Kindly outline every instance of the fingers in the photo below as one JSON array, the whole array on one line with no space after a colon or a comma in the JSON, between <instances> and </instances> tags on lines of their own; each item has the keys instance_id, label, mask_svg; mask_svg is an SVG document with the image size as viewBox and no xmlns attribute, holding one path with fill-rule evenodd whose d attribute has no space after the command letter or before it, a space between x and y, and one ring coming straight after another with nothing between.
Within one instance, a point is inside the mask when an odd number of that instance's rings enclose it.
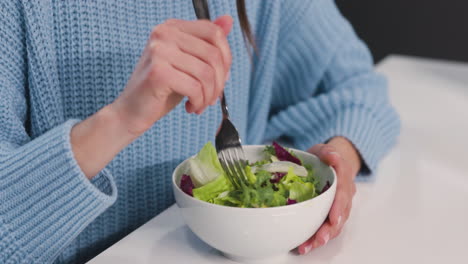
<instances>
[{"instance_id":1,"label":"fingers","mask_svg":"<svg viewBox=\"0 0 468 264\"><path fill-rule=\"evenodd\" d=\"M152 42L149 49L152 56L156 58L154 65L160 67L166 63L171 65L170 69L166 66L162 69L156 69L154 74L161 75L162 73L181 76L180 74L168 73L169 71L177 70L198 80L203 89L199 90L199 94L196 96L192 95L190 100L193 107L192 111L201 111L207 105L207 101L204 99L211 97L214 90L213 76L214 74L212 69L209 65L195 57L186 54L177 50L177 47L163 41ZM189 93L181 93L181 95L188 96ZM183 89L175 92L185 91L187 89ZM160 76L159 79L167 79L164 77ZM178 81L180 79L175 79L170 82Z\"/></svg>"},{"instance_id":2,"label":"fingers","mask_svg":"<svg viewBox=\"0 0 468 264\"><path fill-rule=\"evenodd\" d=\"M190 99L189 100L193 106L188 107L195 107L195 108L203 106L203 98L199 95L204 92L200 81L188 74L175 68L171 64L164 62L160 62L150 66L150 70L153 71L149 74L155 78L160 83L168 87L174 91L178 94L186 96ZM189 111L194 111L194 109L186 109ZM154 90L156 94L159 90L155 90ZM157 93L155 97L159 96Z\"/></svg>"},{"instance_id":3,"label":"fingers","mask_svg":"<svg viewBox=\"0 0 468 264\"><path fill-rule=\"evenodd\" d=\"M350 192L349 188L342 187L338 188L337 186L336 196L335 194L335 199L330 210L329 216L329 220L332 225L339 225L344 222L347 218L349 214L348 208L349 210L350 208L350 204L352 199L352 195Z\"/></svg>"},{"instance_id":4,"label":"fingers","mask_svg":"<svg viewBox=\"0 0 468 264\"><path fill-rule=\"evenodd\" d=\"M201 83L203 92L201 95L203 103L199 104L200 100L194 102L190 99L186 106L187 110L200 114L208 105L215 104L217 99L221 94L228 76L228 72L232 61L230 49L226 36L229 32L232 26L232 18L227 15L216 20L215 23L201 20L197 21L188 21L172 19L163 24L159 25L153 30L150 40L150 46L157 46L151 55L155 59L163 59L167 61L176 69L190 75Z\"/></svg>"},{"instance_id":5,"label":"fingers","mask_svg":"<svg viewBox=\"0 0 468 264\"><path fill-rule=\"evenodd\" d=\"M190 21L171 19L167 23L176 27L181 31L193 36L201 39L217 47L220 51L222 55L224 66L226 75L231 65L232 60L230 48L227 39L227 35L228 31L223 30L223 27L230 29L232 26L232 20L229 16L225 16L218 19L218 24L224 25L222 27L218 25L206 20Z\"/></svg>"},{"instance_id":6,"label":"fingers","mask_svg":"<svg viewBox=\"0 0 468 264\"><path fill-rule=\"evenodd\" d=\"M161 54L160 57L164 57L174 68L192 76L193 78L198 79L202 86L202 93L198 95L203 99L201 105L191 101L195 111L199 114L212 102L215 95L216 77L216 73L215 68L196 57L190 55L184 52L180 52L176 47L162 43L161 47L157 48Z\"/></svg>"},{"instance_id":7,"label":"fingers","mask_svg":"<svg viewBox=\"0 0 468 264\"><path fill-rule=\"evenodd\" d=\"M337 222L333 223L330 220L330 218L326 220L315 234L308 240L302 244L298 247L298 251L301 255L309 253L312 250L327 244L329 240L336 238L342 231L344 224L349 217L351 206L351 201L342 212L342 216Z\"/></svg>"},{"instance_id":8,"label":"fingers","mask_svg":"<svg viewBox=\"0 0 468 264\"><path fill-rule=\"evenodd\" d=\"M326 144L318 144L309 149L310 152L320 158L325 163L333 167L336 171L338 180L335 198L329 213L327 220L314 235L307 241L302 244L298 249L300 254L305 254L315 248L325 245L329 240L334 238L340 234L344 224L349 217L352 204L352 199L356 191L355 184L353 180L351 168L334 147Z\"/></svg>"},{"instance_id":9,"label":"fingers","mask_svg":"<svg viewBox=\"0 0 468 264\"><path fill-rule=\"evenodd\" d=\"M318 156L318 155L320 152L321 148L322 148L326 145L324 144L318 144L314 145L312 148L311 147L308 151L313 154L317 156Z\"/></svg>"},{"instance_id":10,"label":"fingers","mask_svg":"<svg viewBox=\"0 0 468 264\"><path fill-rule=\"evenodd\" d=\"M333 146L332 146L325 144L318 144L309 149L309 152L315 155L320 158L323 162L333 167L339 165L340 161L340 155Z\"/></svg>"},{"instance_id":11,"label":"fingers","mask_svg":"<svg viewBox=\"0 0 468 264\"><path fill-rule=\"evenodd\" d=\"M232 28L233 24L233 20L231 16L227 15L225 15L216 19L213 23L219 26L223 29L225 35L227 36L230 32Z\"/></svg>"},{"instance_id":12,"label":"fingers","mask_svg":"<svg viewBox=\"0 0 468 264\"><path fill-rule=\"evenodd\" d=\"M321 161L330 166L334 168L338 176L343 174L346 173L345 168L343 168L344 163L342 158L339 153L338 153L334 147L326 144L318 144L309 149L309 152L317 156ZM339 180L338 183L340 182Z\"/></svg>"},{"instance_id":13,"label":"fingers","mask_svg":"<svg viewBox=\"0 0 468 264\"><path fill-rule=\"evenodd\" d=\"M311 238L299 246L298 249L299 254L308 254L311 250L325 245L332 239L336 238L342 231L344 224L349 216L349 212L351 207L350 206L345 210L347 210L346 217L341 221L337 223L333 224L328 219Z\"/></svg>"},{"instance_id":14,"label":"fingers","mask_svg":"<svg viewBox=\"0 0 468 264\"><path fill-rule=\"evenodd\" d=\"M298 247L298 251L301 255L309 253L312 249L317 248L324 245L329 242L330 237L331 239L330 234L332 227L329 222L326 221L312 237Z\"/></svg>"},{"instance_id":15,"label":"fingers","mask_svg":"<svg viewBox=\"0 0 468 264\"><path fill-rule=\"evenodd\" d=\"M336 223L330 223L331 228L330 229L330 239L333 239L340 235L344 226L344 224L349 218L352 205L352 203L350 200L346 207L342 212L341 216Z\"/></svg>"},{"instance_id":16,"label":"fingers","mask_svg":"<svg viewBox=\"0 0 468 264\"><path fill-rule=\"evenodd\" d=\"M179 49L185 53L195 57L201 60L210 65L215 75L215 86L212 92L208 98L208 104L214 104L221 93L224 87L225 79L225 68L223 58L220 49L213 45L205 41L188 34L180 31L175 31L175 40Z\"/></svg>"},{"instance_id":17,"label":"fingers","mask_svg":"<svg viewBox=\"0 0 468 264\"><path fill-rule=\"evenodd\" d=\"M342 158L338 166L334 167L336 170L338 179L336 192L335 199L333 203L329 215L330 222L335 225L346 221L349 215L349 211L351 207L352 200L356 192L356 186L353 179L351 170L349 166Z\"/></svg>"},{"instance_id":18,"label":"fingers","mask_svg":"<svg viewBox=\"0 0 468 264\"><path fill-rule=\"evenodd\" d=\"M335 238L340 234L344 224L348 218L352 206L351 202L351 198L344 192L340 190L341 193L337 194L333 203L331 211L328 218L314 235L307 241L302 244L298 249L300 254L307 254L311 250L319 247L324 245L331 239ZM332 216L333 213L336 216Z\"/></svg>"}]
</instances>

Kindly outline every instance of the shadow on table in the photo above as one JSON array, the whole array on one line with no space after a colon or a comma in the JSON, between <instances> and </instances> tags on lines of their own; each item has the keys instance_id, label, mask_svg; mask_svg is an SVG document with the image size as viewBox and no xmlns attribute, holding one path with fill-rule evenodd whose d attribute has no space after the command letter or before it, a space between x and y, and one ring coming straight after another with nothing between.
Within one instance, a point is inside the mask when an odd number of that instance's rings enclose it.
<instances>
[{"instance_id":1,"label":"shadow on table","mask_svg":"<svg viewBox=\"0 0 468 264\"><path fill-rule=\"evenodd\" d=\"M175 263L174 261L181 263L236 263L226 258L217 250L208 245L197 237L186 225L177 228L169 232L155 244L154 244L150 255L148 256L149 260L158 260ZM306 256L299 256L296 251L291 251L287 263L293 262L297 264L308 263L312 261L316 263L327 263L339 253L343 246L343 241L341 237L347 234L346 228L341 236L329 242L329 244L321 248L314 250Z\"/></svg>"},{"instance_id":2,"label":"shadow on table","mask_svg":"<svg viewBox=\"0 0 468 264\"><path fill-rule=\"evenodd\" d=\"M290 257L288 263L301 264L318 263L316 264L327 263L331 263L335 256L337 256L341 251L343 247L343 236L346 236L346 227L340 236L332 240L326 245L322 247L312 250L309 254L302 256L298 254L298 253L294 251L290 252Z\"/></svg>"},{"instance_id":3,"label":"shadow on table","mask_svg":"<svg viewBox=\"0 0 468 264\"><path fill-rule=\"evenodd\" d=\"M153 247L151 255L148 257L151 259L156 259L168 261L177 261L181 263L197 263L196 261L200 261L199 263L207 263L208 260L215 263L221 262L226 263L234 263L225 258L219 251L211 247L201 240L185 225L183 225L169 232L156 243Z\"/></svg>"}]
</instances>

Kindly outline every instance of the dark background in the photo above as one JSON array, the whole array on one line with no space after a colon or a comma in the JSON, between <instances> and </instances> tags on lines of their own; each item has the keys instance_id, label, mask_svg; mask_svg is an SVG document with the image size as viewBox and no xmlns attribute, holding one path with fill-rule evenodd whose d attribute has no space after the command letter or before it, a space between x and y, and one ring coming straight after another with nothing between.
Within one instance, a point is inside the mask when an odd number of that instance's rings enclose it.
<instances>
[{"instance_id":1,"label":"dark background","mask_svg":"<svg viewBox=\"0 0 468 264\"><path fill-rule=\"evenodd\" d=\"M335 0L344 16L350 20L358 34L368 45L374 56L374 60L377 62L389 54L401 54L459 61L468 61L468 0Z\"/></svg>"}]
</instances>

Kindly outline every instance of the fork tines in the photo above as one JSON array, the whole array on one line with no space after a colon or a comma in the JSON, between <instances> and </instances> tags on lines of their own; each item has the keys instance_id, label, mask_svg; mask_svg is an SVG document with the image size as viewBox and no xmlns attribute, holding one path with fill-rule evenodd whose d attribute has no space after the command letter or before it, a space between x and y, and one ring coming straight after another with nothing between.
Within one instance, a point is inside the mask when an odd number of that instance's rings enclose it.
<instances>
[{"instance_id":1,"label":"fork tines","mask_svg":"<svg viewBox=\"0 0 468 264\"><path fill-rule=\"evenodd\" d=\"M249 185L248 179L245 170L247 164L243 150L241 147L231 147L222 150L218 152L218 157L223 168L234 187L239 188L243 185Z\"/></svg>"}]
</instances>

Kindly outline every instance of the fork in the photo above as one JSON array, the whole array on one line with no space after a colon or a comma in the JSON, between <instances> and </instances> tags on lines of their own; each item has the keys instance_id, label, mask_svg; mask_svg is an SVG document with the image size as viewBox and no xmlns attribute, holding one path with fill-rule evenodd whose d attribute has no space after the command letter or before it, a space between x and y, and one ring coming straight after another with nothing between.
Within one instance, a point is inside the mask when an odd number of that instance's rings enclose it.
<instances>
[{"instance_id":1,"label":"fork","mask_svg":"<svg viewBox=\"0 0 468 264\"><path fill-rule=\"evenodd\" d=\"M245 158L245 154L242 148L241 141L239 134L232 122L230 120L224 92L224 90L221 97L221 107L223 118L216 135L215 143L219 161L229 180L237 190L244 185L249 185L245 169L247 162ZM206 0L192 0L196 15L198 19L206 19L210 20L209 8Z\"/></svg>"}]
</instances>

